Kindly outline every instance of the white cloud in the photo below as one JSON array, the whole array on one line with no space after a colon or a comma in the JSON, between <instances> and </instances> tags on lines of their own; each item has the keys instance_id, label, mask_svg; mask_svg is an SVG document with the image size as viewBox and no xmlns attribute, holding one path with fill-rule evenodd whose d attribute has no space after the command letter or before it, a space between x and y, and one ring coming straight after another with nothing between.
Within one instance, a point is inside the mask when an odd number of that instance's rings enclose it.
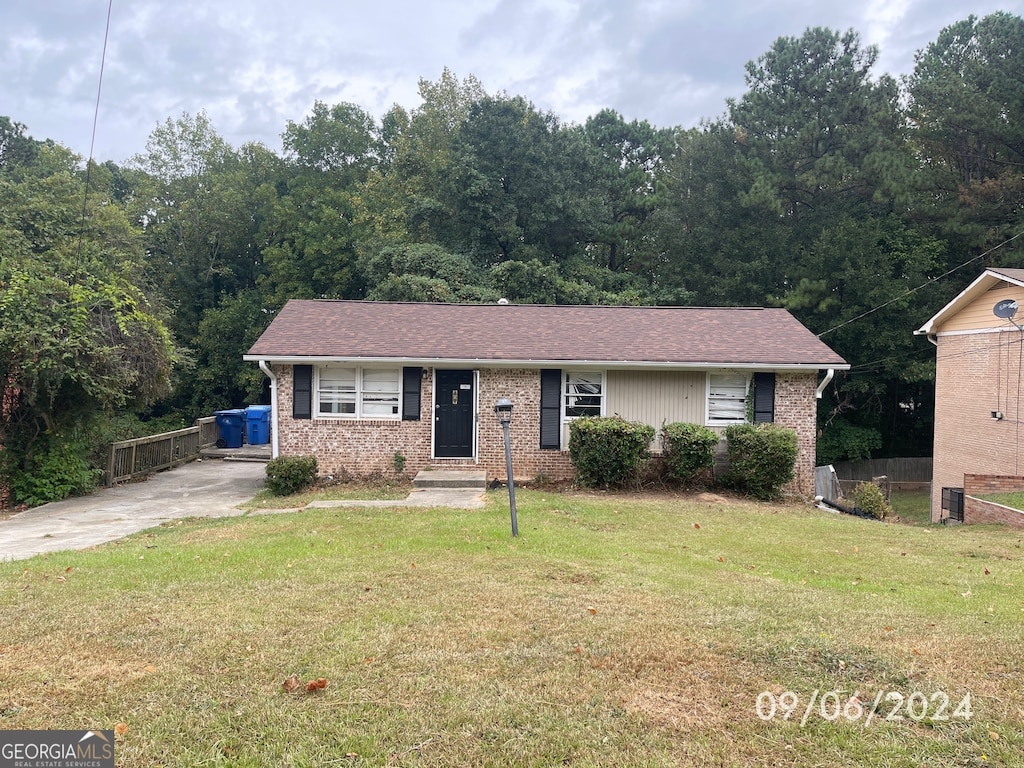
<instances>
[{"instance_id":1,"label":"white cloud","mask_svg":"<svg viewBox=\"0 0 1024 768\"><path fill-rule=\"evenodd\" d=\"M981 17L998 9L1024 15L1024 0L855 0L837 5L805 0L398 0L387 3L339 3L334 0L174 0L114 0L96 148L97 158L120 161L143 149L150 130L167 118L205 110L218 131L235 145L254 139L276 149L287 120L302 121L315 100L354 102L378 118L396 102L410 109L418 105L418 79L436 80L446 66L461 78L476 74L488 91L520 95L567 121L581 122L604 107L661 126L694 124L723 114L726 98L744 94L744 63L761 55L778 35L799 36L810 25L857 30L866 44L877 44L881 52L877 73L909 74L915 52L936 38L940 29L972 13ZM28 125L31 135L59 140L82 154L88 151L107 5L90 0L14 1L0 26L0 112Z\"/></svg>"}]
</instances>

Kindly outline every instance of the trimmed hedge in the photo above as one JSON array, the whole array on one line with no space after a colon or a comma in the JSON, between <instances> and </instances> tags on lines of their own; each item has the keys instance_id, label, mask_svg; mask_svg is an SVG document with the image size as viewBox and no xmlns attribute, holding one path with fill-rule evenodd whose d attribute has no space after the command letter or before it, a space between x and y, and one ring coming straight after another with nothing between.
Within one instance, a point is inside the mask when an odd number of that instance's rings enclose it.
<instances>
[{"instance_id":1,"label":"trimmed hedge","mask_svg":"<svg viewBox=\"0 0 1024 768\"><path fill-rule=\"evenodd\" d=\"M272 460L267 464L265 485L270 492L277 496L283 496L298 492L307 488L313 484L317 475L317 461L315 456L283 456Z\"/></svg>"},{"instance_id":2,"label":"trimmed hedge","mask_svg":"<svg viewBox=\"0 0 1024 768\"><path fill-rule=\"evenodd\" d=\"M711 429L702 425L682 422L676 422L663 426L662 431L665 463L668 477L679 482L688 483L704 471L713 468L714 462L715 448L719 441L718 435Z\"/></svg>"},{"instance_id":3,"label":"trimmed hedge","mask_svg":"<svg viewBox=\"0 0 1024 768\"><path fill-rule=\"evenodd\" d=\"M582 485L592 487L621 487L634 478L649 457L649 446L655 435L654 427L637 422L630 422L620 417L585 417L574 419L570 424L569 454L576 472L577 481Z\"/></svg>"},{"instance_id":4,"label":"trimmed hedge","mask_svg":"<svg viewBox=\"0 0 1024 768\"><path fill-rule=\"evenodd\" d=\"M740 424L726 427L727 446L730 465L726 483L736 490L762 500L772 500L780 498L782 487L793 479L798 448L796 431L773 424Z\"/></svg>"}]
</instances>

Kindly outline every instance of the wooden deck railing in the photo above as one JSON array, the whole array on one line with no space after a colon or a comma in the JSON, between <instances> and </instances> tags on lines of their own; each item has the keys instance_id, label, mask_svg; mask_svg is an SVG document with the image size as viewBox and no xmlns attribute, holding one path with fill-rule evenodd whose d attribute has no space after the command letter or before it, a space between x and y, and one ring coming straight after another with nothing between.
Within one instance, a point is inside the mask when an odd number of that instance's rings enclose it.
<instances>
[{"instance_id":1,"label":"wooden deck railing","mask_svg":"<svg viewBox=\"0 0 1024 768\"><path fill-rule=\"evenodd\" d=\"M215 417L205 417L197 420L194 426L161 434L112 443L106 478L106 486L129 480L137 476L179 465L198 457L202 449L216 445L218 430Z\"/></svg>"}]
</instances>

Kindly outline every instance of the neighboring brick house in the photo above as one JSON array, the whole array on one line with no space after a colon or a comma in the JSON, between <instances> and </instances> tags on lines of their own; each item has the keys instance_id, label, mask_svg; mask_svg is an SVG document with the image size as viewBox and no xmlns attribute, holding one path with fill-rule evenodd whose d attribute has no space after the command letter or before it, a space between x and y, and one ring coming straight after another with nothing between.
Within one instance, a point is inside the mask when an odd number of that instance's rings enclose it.
<instances>
[{"instance_id":1,"label":"neighboring brick house","mask_svg":"<svg viewBox=\"0 0 1024 768\"><path fill-rule=\"evenodd\" d=\"M813 492L818 372L849 368L844 360L783 309L449 304L290 300L244 358L258 363L271 379L273 455L316 455L321 475L362 475L393 471L397 455L408 473L430 466L482 468L491 477L505 477L504 442L493 404L504 396L513 401L512 446L515 477L569 478L574 473L567 453L569 422L582 415L617 415L656 427L679 420L707 425L719 431L754 414L756 421L773 421L796 430L800 447L793 489L807 496Z\"/></svg>"},{"instance_id":2,"label":"neighboring brick house","mask_svg":"<svg viewBox=\"0 0 1024 768\"><path fill-rule=\"evenodd\" d=\"M967 522L991 521L991 514L981 512L981 506L964 504L965 486L984 488L983 476L999 476L1000 487L1006 489L1014 477L1020 489L1024 490L1024 455L1021 451L1024 417L1021 409L1024 362L1024 310L1011 318L1018 302L1024 305L1024 269L990 269L986 271L914 333L926 336L936 347L935 415L931 515L934 522L951 517ZM1017 514L1004 521L1024 525L1024 514Z\"/></svg>"}]
</instances>

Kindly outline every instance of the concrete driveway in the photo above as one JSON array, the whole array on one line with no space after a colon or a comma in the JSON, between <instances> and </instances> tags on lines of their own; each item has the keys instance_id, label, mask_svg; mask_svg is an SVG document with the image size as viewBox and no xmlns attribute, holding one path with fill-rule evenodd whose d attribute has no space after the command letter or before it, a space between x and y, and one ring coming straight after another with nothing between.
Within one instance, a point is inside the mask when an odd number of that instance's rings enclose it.
<instances>
[{"instance_id":1,"label":"concrete driveway","mask_svg":"<svg viewBox=\"0 0 1024 768\"><path fill-rule=\"evenodd\" d=\"M244 514L236 506L252 498L263 486L267 464L262 462L210 460L192 462L174 469L158 473L143 481L100 490L90 495L52 503L28 510L0 522L0 561L23 559L42 553L85 548L114 540L176 518L233 516Z\"/></svg>"}]
</instances>

